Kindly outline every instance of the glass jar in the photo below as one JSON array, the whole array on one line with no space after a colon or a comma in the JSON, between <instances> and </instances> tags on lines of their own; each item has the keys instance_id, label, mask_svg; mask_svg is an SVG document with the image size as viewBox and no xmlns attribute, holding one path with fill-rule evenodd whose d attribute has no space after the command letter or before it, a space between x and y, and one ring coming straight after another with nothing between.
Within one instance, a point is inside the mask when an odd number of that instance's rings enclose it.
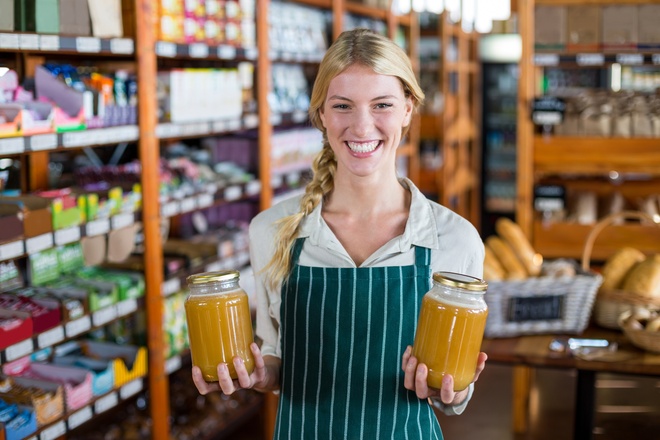
<instances>
[{"instance_id":1,"label":"glass jar","mask_svg":"<svg viewBox=\"0 0 660 440\"><path fill-rule=\"evenodd\" d=\"M423 298L413 348L413 355L428 367L428 377L427 382L430 387L438 389L442 388L442 379L445 374L451 374L454 379L454 391L464 390L473 380L485 328L488 309L483 296L487 288L487 283L480 279L461 274L449 272L438 272L433 274L433 287Z\"/></svg>"},{"instance_id":2,"label":"glass jar","mask_svg":"<svg viewBox=\"0 0 660 440\"><path fill-rule=\"evenodd\" d=\"M248 374L254 370L254 359L249 345L253 342L253 334L249 302L247 294L239 285L239 272L235 270L224 271L203 273L189 276L186 280L190 291L185 304L192 363L200 368L204 379L209 382L218 381L217 366L221 363L226 363L232 378L236 380L237 376L232 359L237 356L244 361Z\"/></svg>"}]
</instances>

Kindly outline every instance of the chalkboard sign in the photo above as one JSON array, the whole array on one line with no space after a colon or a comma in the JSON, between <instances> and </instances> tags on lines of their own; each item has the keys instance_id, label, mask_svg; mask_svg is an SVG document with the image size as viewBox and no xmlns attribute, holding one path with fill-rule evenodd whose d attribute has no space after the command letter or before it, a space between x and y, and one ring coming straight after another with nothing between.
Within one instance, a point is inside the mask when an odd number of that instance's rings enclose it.
<instances>
[{"instance_id":1,"label":"chalkboard sign","mask_svg":"<svg viewBox=\"0 0 660 440\"><path fill-rule=\"evenodd\" d=\"M508 322L540 321L543 320L557 320L562 318L564 295L547 295L545 296L521 297L514 297L509 299L508 316Z\"/></svg>"},{"instance_id":2,"label":"chalkboard sign","mask_svg":"<svg viewBox=\"0 0 660 440\"><path fill-rule=\"evenodd\" d=\"M535 98L532 105L532 119L534 124L539 125L559 125L563 120L566 108L566 104L564 100L560 98L549 96L544 96L539 98Z\"/></svg>"}]
</instances>

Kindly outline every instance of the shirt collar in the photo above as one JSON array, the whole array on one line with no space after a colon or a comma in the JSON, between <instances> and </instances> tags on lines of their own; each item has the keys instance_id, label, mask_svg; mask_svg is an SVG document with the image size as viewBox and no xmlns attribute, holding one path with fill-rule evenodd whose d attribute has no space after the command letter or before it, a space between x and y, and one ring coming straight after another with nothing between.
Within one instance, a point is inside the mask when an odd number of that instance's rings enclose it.
<instances>
[{"instance_id":1,"label":"shirt collar","mask_svg":"<svg viewBox=\"0 0 660 440\"><path fill-rule=\"evenodd\" d=\"M407 251L414 245L431 249L439 249L437 225L429 200L421 192L408 178L400 178L399 181L403 187L408 189L411 193L410 213L403 234L397 238L400 253ZM312 245L325 245L332 234L321 215L322 202L303 220L298 236L300 238L309 238Z\"/></svg>"}]
</instances>

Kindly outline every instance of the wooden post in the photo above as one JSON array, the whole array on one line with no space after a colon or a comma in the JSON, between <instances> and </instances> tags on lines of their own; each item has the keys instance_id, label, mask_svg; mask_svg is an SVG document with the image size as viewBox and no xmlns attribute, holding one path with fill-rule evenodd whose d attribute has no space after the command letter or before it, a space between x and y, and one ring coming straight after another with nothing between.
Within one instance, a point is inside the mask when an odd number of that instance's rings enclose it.
<instances>
[{"instance_id":1,"label":"wooden post","mask_svg":"<svg viewBox=\"0 0 660 440\"><path fill-rule=\"evenodd\" d=\"M529 399L533 375L533 371L531 367L520 365L513 366L513 412L512 416L513 430L514 434L522 434L527 432L528 427L529 405Z\"/></svg>"},{"instance_id":2,"label":"wooden post","mask_svg":"<svg viewBox=\"0 0 660 440\"><path fill-rule=\"evenodd\" d=\"M154 21L155 17L154 3L149 0L136 0L135 8L136 16L136 44L139 113L139 154L142 170L141 180L142 190L142 209L145 251L146 310L148 330L150 411L152 422L152 435L154 439L169 439L170 400L169 395L169 378L165 371L163 324L163 301L161 291L163 279L163 260L162 243L160 233L159 178L159 142L155 133L157 114L156 82L157 66L155 47Z\"/></svg>"},{"instance_id":3,"label":"wooden post","mask_svg":"<svg viewBox=\"0 0 660 440\"><path fill-rule=\"evenodd\" d=\"M259 175L262 186L260 202L260 209L265 210L271 206L273 197L273 189L271 185L271 142L273 130L270 119L271 115L268 100L271 84L271 64L269 54L268 12L270 0L258 0L257 7L256 27L257 31L257 45L259 49L257 63L257 97L259 121L258 131Z\"/></svg>"}]
</instances>

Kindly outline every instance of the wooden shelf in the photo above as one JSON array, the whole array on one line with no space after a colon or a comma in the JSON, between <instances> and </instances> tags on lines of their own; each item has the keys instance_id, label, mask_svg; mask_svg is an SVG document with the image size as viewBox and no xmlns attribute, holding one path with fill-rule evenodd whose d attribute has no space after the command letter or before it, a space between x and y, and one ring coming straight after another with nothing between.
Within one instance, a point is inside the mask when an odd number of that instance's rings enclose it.
<instances>
[{"instance_id":1,"label":"wooden shelf","mask_svg":"<svg viewBox=\"0 0 660 440\"><path fill-rule=\"evenodd\" d=\"M347 12L358 15L372 18L380 20L386 20L387 16L387 11L383 9L375 7L363 5L364 4L350 2L346 1L345 4L346 13Z\"/></svg>"},{"instance_id":2,"label":"wooden shelf","mask_svg":"<svg viewBox=\"0 0 660 440\"><path fill-rule=\"evenodd\" d=\"M546 258L556 258L565 257L581 260L584 247L587 237L594 225L583 225L572 223L555 223L545 224L537 219L533 226L533 247ZM660 227L650 225L630 224L610 226L601 233L596 239L592 253L591 261L604 261L616 251L627 246L634 247L647 254L653 254L658 252L658 243L660 243Z\"/></svg>"},{"instance_id":3,"label":"wooden shelf","mask_svg":"<svg viewBox=\"0 0 660 440\"><path fill-rule=\"evenodd\" d=\"M561 174L572 173L602 175L614 170L620 173L647 173L653 175L660 175L660 140L651 138L614 138L572 137L552 137L536 136L534 140L533 163L535 174Z\"/></svg>"},{"instance_id":4,"label":"wooden shelf","mask_svg":"<svg viewBox=\"0 0 660 440\"><path fill-rule=\"evenodd\" d=\"M580 6L589 5L625 5L644 4L648 4L657 3L657 0L536 0L536 5L551 5L549 6L570 5Z\"/></svg>"},{"instance_id":5,"label":"wooden shelf","mask_svg":"<svg viewBox=\"0 0 660 440\"><path fill-rule=\"evenodd\" d=\"M332 0L294 0L294 3L302 4L308 6L329 9L332 7Z\"/></svg>"}]
</instances>

